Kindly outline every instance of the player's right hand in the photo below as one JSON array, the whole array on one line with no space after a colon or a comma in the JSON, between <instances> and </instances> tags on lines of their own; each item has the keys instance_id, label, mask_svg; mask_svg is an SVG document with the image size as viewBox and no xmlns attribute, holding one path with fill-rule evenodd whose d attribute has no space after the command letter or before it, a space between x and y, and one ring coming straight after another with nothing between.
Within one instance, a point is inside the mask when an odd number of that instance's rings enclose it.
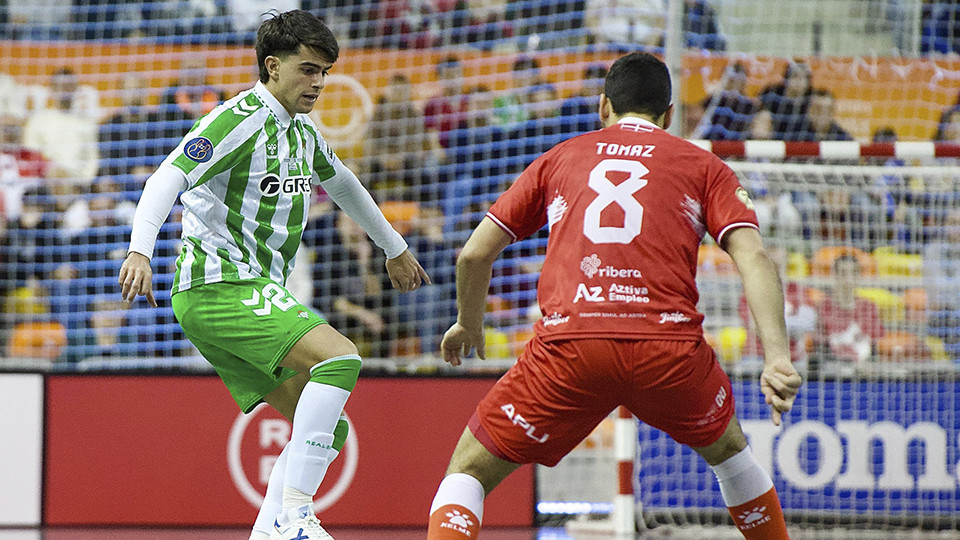
<instances>
[{"instance_id":1,"label":"player's right hand","mask_svg":"<svg viewBox=\"0 0 960 540\"><path fill-rule=\"evenodd\" d=\"M476 348L478 358L485 359L485 342L484 333L482 327L477 330L470 330L456 322L448 329L443 338L441 344L441 349L444 360L454 366L461 365L461 359L469 354L471 350Z\"/></svg>"},{"instance_id":2,"label":"player's right hand","mask_svg":"<svg viewBox=\"0 0 960 540\"><path fill-rule=\"evenodd\" d=\"M158 307L152 289L152 269L150 265L150 259L140 253L130 252L121 267L119 276L122 298L129 305L140 295L145 296L149 304L153 307Z\"/></svg>"},{"instance_id":3,"label":"player's right hand","mask_svg":"<svg viewBox=\"0 0 960 540\"><path fill-rule=\"evenodd\" d=\"M761 390L765 397L766 403L771 406L772 420L775 425L780 426L782 414L791 410L797 394L802 383L802 378L789 360L766 364L760 378Z\"/></svg>"}]
</instances>

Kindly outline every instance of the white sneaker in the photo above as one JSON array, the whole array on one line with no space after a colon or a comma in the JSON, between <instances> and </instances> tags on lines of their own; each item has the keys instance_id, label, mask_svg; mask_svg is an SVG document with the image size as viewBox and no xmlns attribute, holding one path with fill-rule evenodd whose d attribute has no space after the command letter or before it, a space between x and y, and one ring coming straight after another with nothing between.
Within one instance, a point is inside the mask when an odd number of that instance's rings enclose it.
<instances>
[{"instance_id":1,"label":"white sneaker","mask_svg":"<svg viewBox=\"0 0 960 540\"><path fill-rule=\"evenodd\" d=\"M322 527L309 504L300 507L288 510L275 520L274 531L270 538L277 540L334 540Z\"/></svg>"}]
</instances>

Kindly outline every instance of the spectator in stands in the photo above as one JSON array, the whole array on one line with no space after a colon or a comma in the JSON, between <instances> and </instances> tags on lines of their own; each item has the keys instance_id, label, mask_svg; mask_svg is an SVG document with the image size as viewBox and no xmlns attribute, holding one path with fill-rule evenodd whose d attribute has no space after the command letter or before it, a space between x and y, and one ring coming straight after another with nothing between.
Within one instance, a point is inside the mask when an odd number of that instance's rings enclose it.
<instances>
[{"instance_id":1,"label":"spectator in stands","mask_svg":"<svg viewBox=\"0 0 960 540\"><path fill-rule=\"evenodd\" d=\"M758 102L746 95L745 91L748 78L746 70L741 62L735 62L725 70L719 85L719 90L704 100L702 106L705 111L697 130L690 138L701 138L713 140L743 140L748 137L750 124L754 114L758 107Z\"/></svg>"},{"instance_id":2,"label":"spectator in stands","mask_svg":"<svg viewBox=\"0 0 960 540\"><path fill-rule=\"evenodd\" d=\"M142 6L143 2L129 2L121 0L73 0L71 35L74 39L85 39L90 40L126 38L141 35L143 25Z\"/></svg>"},{"instance_id":3,"label":"spectator in stands","mask_svg":"<svg viewBox=\"0 0 960 540\"><path fill-rule=\"evenodd\" d=\"M245 34L255 34L260 25L265 20L264 13L272 9L282 13L290 10L301 9L301 0L272 0L268 3L261 0L225 0L227 14L231 22L233 31Z\"/></svg>"},{"instance_id":4,"label":"spectator in stands","mask_svg":"<svg viewBox=\"0 0 960 540\"><path fill-rule=\"evenodd\" d=\"M137 346L134 334L128 326L127 321L128 304L116 295L101 295L92 296L84 305L86 316L83 325L75 331L68 332L69 337L65 360L69 362L78 362L88 358L131 357L137 355Z\"/></svg>"},{"instance_id":5,"label":"spectator in stands","mask_svg":"<svg viewBox=\"0 0 960 540\"><path fill-rule=\"evenodd\" d=\"M49 167L49 163L39 152L25 148L22 143L22 126L20 120L12 115L0 114L0 221L19 218L23 193L27 187L38 184L46 177Z\"/></svg>"},{"instance_id":6,"label":"spectator in stands","mask_svg":"<svg viewBox=\"0 0 960 540\"><path fill-rule=\"evenodd\" d=\"M5 346L0 353L0 357L38 360L45 363L58 360L63 354L67 340L67 332L63 325L53 319L50 313L50 293L36 280L31 280L15 290L4 302L0 330Z\"/></svg>"},{"instance_id":7,"label":"spectator in stands","mask_svg":"<svg viewBox=\"0 0 960 540\"><path fill-rule=\"evenodd\" d=\"M863 275L859 260L851 255L842 255L833 261L833 273L834 285L830 293L826 295L820 306L818 330L814 344L827 354L827 359L839 362L858 364L873 361L877 342L885 333L877 306L871 301L856 296L856 289Z\"/></svg>"},{"instance_id":8,"label":"spectator in stands","mask_svg":"<svg viewBox=\"0 0 960 540\"><path fill-rule=\"evenodd\" d=\"M777 266L784 281L785 318L787 333L790 340L791 359L795 363L802 365L806 363L809 352L808 344L817 328L817 315L814 298L815 291L798 283L786 280L786 274L788 254L786 249L779 247L771 247L769 251L771 259ZM763 349L756 333L756 324L750 312L746 297L741 295L738 311L747 333L743 354L744 360L754 363L759 360L762 366Z\"/></svg>"},{"instance_id":9,"label":"spectator in stands","mask_svg":"<svg viewBox=\"0 0 960 540\"><path fill-rule=\"evenodd\" d=\"M808 141L852 141L853 137L836 122L835 106L835 96L828 90L819 88L812 91L809 97L808 110L798 139Z\"/></svg>"},{"instance_id":10,"label":"spectator in stands","mask_svg":"<svg viewBox=\"0 0 960 540\"><path fill-rule=\"evenodd\" d=\"M183 56L180 63L180 73L178 78L163 94L161 100L161 112L167 121L180 121L184 124L181 133L187 132L195 120L208 113L220 102L226 99L225 93L221 90L208 84L207 63L206 58L199 54L189 54Z\"/></svg>"},{"instance_id":11,"label":"spectator in stands","mask_svg":"<svg viewBox=\"0 0 960 540\"><path fill-rule=\"evenodd\" d=\"M502 0L477 2L460 0L452 2L436 2L437 12L435 17L439 24L438 45L456 45L467 44L483 50L502 48L507 41L514 37L514 25L507 17L508 2Z\"/></svg>"},{"instance_id":12,"label":"spectator in stands","mask_svg":"<svg viewBox=\"0 0 960 540\"><path fill-rule=\"evenodd\" d=\"M70 68L60 68L54 72L51 78L51 103L49 108L33 113L26 122L23 133L23 145L42 154L52 164L48 175L62 179L54 185L56 195L70 195L76 193L78 186L89 185L96 175L98 159L97 138L97 126L94 119L73 111L77 96L78 78Z\"/></svg>"},{"instance_id":13,"label":"spectator in stands","mask_svg":"<svg viewBox=\"0 0 960 540\"><path fill-rule=\"evenodd\" d=\"M937 130L933 139L938 142L945 142L960 143L960 106L955 106L943 112Z\"/></svg>"},{"instance_id":14,"label":"spectator in stands","mask_svg":"<svg viewBox=\"0 0 960 540\"><path fill-rule=\"evenodd\" d=\"M541 74L540 62L535 58L527 56L521 56L514 61L511 71L511 78L513 82L513 88L509 91L495 96L494 101L495 111L494 116L497 125L506 126L524 121L530 118L530 106L533 102L532 90L547 83Z\"/></svg>"},{"instance_id":15,"label":"spectator in stands","mask_svg":"<svg viewBox=\"0 0 960 540\"><path fill-rule=\"evenodd\" d=\"M138 167L156 167L166 154L168 144L165 139L178 140L181 135L174 133L165 133L165 125L158 110L147 105L146 79L140 73L128 73L121 79L119 89L122 107L99 127L100 162L100 175L126 175Z\"/></svg>"},{"instance_id":16,"label":"spectator in stands","mask_svg":"<svg viewBox=\"0 0 960 540\"><path fill-rule=\"evenodd\" d=\"M960 208L949 209L943 221L943 226L939 237L926 245L923 251L924 284L927 294L930 332L944 341L955 360L960 360Z\"/></svg>"},{"instance_id":17,"label":"spectator in stands","mask_svg":"<svg viewBox=\"0 0 960 540\"><path fill-rule=\"evenodd\" d=\"M943 54L960 53L960 4L954 1L930 0L923 0L920 16L921 22L920 50L921 54L938 53Z\"/></svg>"},{"instance_id":18,"label":"spectator in stands","mask_svg":"<svg viewBox=\"0 0 960 540\"><path fill-rule=\"evenodd\" d=\"M720 31L717 13L708 0L685 0L683 7L683 28L686 47L718 51L726 50L726 42Z\"/></svg>"},{"instance_id":19,"label":"spectator in stands","mask_svg":"<svg viewBox=\"0 0 960 540\"><path fill-rule=\"evenodd\" d=\"M447 229L455 228L464 218L464 207L470 207L474 202L473 197L485 193L499 193L496 184L522 169L520 165L511 165L507 150L507 131L494 123L493 93L486 85L478 85L468 90L469 106L465 121L461 128L450 133L447 155L453 170L453 182L446 188L445 203L445 214L451 221Z\"/></svg>"},{"instance_id":20,"label":"spectator in stands","mask_svg":"<svg viewBox=\"0 0 960 540\"><path fill-rule=\"evenodd\" d=\"M563 131L567 133L573 133L577 134L600 129L601 125L598 113L600 95L603 91L603 87L608 69L604 64L590 64L584 70L580 89L561 103L560 115L563 119Z\"/></svg>"},{"instance_id":21,"label":"spectator in stands","mask_svg":"<svg viewBox=\"0 0 960 540\"><path fill-rule=\"evenodd\" d=\"M46 0L39 2L32 0L8 0L1 3L6 7L10 23L9 37L17 39L55 40L67 37L65 29L70 21L71 7L72 0Z\"/></svg>"},{"instance_id":22,"label":"spectator in stands","mask_svg":"<svg viewBox=\"0 0 960 540\"><path fill-rule=\"evenodd\" d=\"M53 269L62 260L60 251L61 243L57 230L60 226L55 216L52 198L45 186L34 186L26 189L23 195L22 208L17 217L5 222L4 227L5 232L0 239L0 294L7 293L15 288L24 286L31 280L43 283L52 277Z\"/></svg>"},{"instance_id":23,"label":"spectator in stands","mask_svg":"<svg viewBox=\"0 0 960 540\"><path fill-rule=\"evenodd\" d=\"M652 47L661 43L666 11L664 0L586 0L585 19L592 40L597 43L618 44L638 44Z\"/></svg>"},{"instance_id":24,"label":"spectator in stands","mask_svg":"<svg viewBox=\"0 0 960 540\"><path fill-rule=\"evenodd\" d=\"M514 21L518 37L522 40L519 45L522 50L551 49L580 44L583 36L585 0L540 0L536 2L507 2L506 20Z\"/></svg>"},{"instance_id":25,"label":"spectator in stands","mask_svg":"<svg viewBox=\"0 0 960 540\"><path fill-rule=\"evenodd\" d=\"M379 201L406 201L420 203L435 202L440 199L442 187L446 180L440 168L441 162L445 157L436 132L424 133L425 118L413 105L409 78L399 73L392 76L383 94L378 100L370 122L365 144L366 167L371 190Z\"/></svg>"},{"instance_id":26,"label":"spectator in stands","mask_svg":"<svg viewBox=\"0 0 960 540\"><path fill-rule=\"evenodd\" d=\"M425 129L437 132L440 143L444 148L448 147L448 135L450 131L459 127L465 119L469 104L469 98L464 94L463 77L463 68L457 56L449 55L436 64L436 75L441 87L440 92L428 100L424 109Z\"/></svg>"},{"instance_id":27,"label":"spectator in stands","mask_svg":"<svg viewBox=\"0 0 960 540\"><path fill-rule=\"evenodd\" d=\"M413 104L410 79L402 73L395 73L390 77L384 92L378 99L369 123L369 127L364 143L365 147L364 154L369 158L382 158L394 152L417 151L418 148L425 149L424 126L424 117Z\"/></svg>"},{"instance_id":28,"label":"spectator in stands","mask_svg":"<svg viewBox=\"0 0 960 540\"><path fill-rule=\"evenodd\" d=\"M391 285L385 272L382 251L376 247L361 228L339 209L317 217L314 222L304 230L303 241L317 253L314 265L314 304L328 322L353 341L363 357L387 357L390 353L392 335L397 335L393 307L394 295L390 294ZM332 230L334 234L323 234Z\"/></svg>"},{"instance_id":29,"label":"spectator in stands","mask_svg":"<svg viewBox=\"0 0 960 540\"><path fill-rule=\"evenodd\" d=\"M384 0L374 3L368 10L368 19L374 26L375 30L373 46L380 48L395 48L404 49L433 47L436 40L431 24L434 16L431 2L412 0Z\"/></svg>"},{"instance_id":30,"label":"spectator in stands","mask_svg":"<svg viewBox=\"0 0 960 540\"><path fill-rule=\"evenodd\" d=\"M647 46L664 47L667 12L667 0L593 0L586 3L586 18L589 27L593 29L592 36L596 41L615 44L636 43ZM684 46L691 48L720 51L726 50L726 41L720 32L717 13L708 0L684 0L682 17Z\"/></svg>"},{"instance_id":31,"label":"spectator in stands","mask_svg":"<svg viewBox=\"0 0 960 540\"><path fill-rule=\"evenodd\" d=\"M762 90L759 96L761 106L772 113L773 130L774 138L780 140L798 140L801 135L812 91L810 66L801 62L789 62L785 70L783 80L779 83L771 85Z\"/></svg>"}]
</instances>

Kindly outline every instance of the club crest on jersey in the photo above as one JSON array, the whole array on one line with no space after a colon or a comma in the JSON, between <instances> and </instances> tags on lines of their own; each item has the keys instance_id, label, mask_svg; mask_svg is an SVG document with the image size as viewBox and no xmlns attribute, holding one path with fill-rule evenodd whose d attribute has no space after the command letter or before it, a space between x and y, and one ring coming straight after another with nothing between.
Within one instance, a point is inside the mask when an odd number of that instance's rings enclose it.
<instances>
[{"instance_id":1,"label":"club crest on jersey","mask_svg":"<svg viewBox=\"0 0 960 540\"><path fill-rule=\"evenodd\" d=\"M302 176L289 177L281 180L275 175L267 175L260 181L259 188L262 195L270 197L279 195L281 193L289 195L294 194L311 193L310 177Z\"/></svg>"},{"instance_id":2,"label":"club crest on jersey","mask_svg":"<svg viewBox=\"0 0 960 540\"><path fill-rule=\"evenodd\" d=\"M184 145L184 155L195 162L202 163L209 161L213 154L213 144L208 138L200 136L192 139Z\"/></svg>"},{"instance_id":3,"label":"club crest on jersey","mask_svg":"<svg viewBox=\"0 0 960 540\"><path fill-rule=\"evenodd\" d=\"M738 187L736 191L736 195L746 208L752 210L754 209L754 204L749 195L747 191L742 187Z\"/></svg>"}]
</instances>

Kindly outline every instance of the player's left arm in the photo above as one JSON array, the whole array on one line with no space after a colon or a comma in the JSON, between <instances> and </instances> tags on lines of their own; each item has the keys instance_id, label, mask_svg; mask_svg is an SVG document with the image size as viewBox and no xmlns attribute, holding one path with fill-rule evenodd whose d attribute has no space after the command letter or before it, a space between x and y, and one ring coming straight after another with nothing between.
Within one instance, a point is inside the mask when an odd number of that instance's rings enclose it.
<instances>
[{"instance_id":1,"label":"player's left arm","mask_svg":"<svg viewBox=\"0 0 960 540\"><path fill-rule=\"evenodd\" d=\"M441 348L444 360L455 366L461 364L461 358L475 348L479 357L485 360L483 322L486 306L486 299L490 284L493 264L502 251L513 241L512 237L489 217L485 217L471 235L457 258L456 269L456 283L458 316L457 321L445 334L441 344Z\"/></svg>"},{"instance_id":2,"label":"player's left arm","mask_svg":"<svg viewBox=\"0 0 960 540\"><path fill-rule=\"evenodd\" d=\"M792 364L785 320L784 297L783 288L777 267L764 248L759 232L752 227L744 226L729 230L721 239L722 247L732 256L742 280L744 293L757 327L757 332L764 350L764 368L761 378L761 390L772 409L773 424L780 425L781 414L791 409L802 381L800 376Z\"/></svg>"}]
</instances>

